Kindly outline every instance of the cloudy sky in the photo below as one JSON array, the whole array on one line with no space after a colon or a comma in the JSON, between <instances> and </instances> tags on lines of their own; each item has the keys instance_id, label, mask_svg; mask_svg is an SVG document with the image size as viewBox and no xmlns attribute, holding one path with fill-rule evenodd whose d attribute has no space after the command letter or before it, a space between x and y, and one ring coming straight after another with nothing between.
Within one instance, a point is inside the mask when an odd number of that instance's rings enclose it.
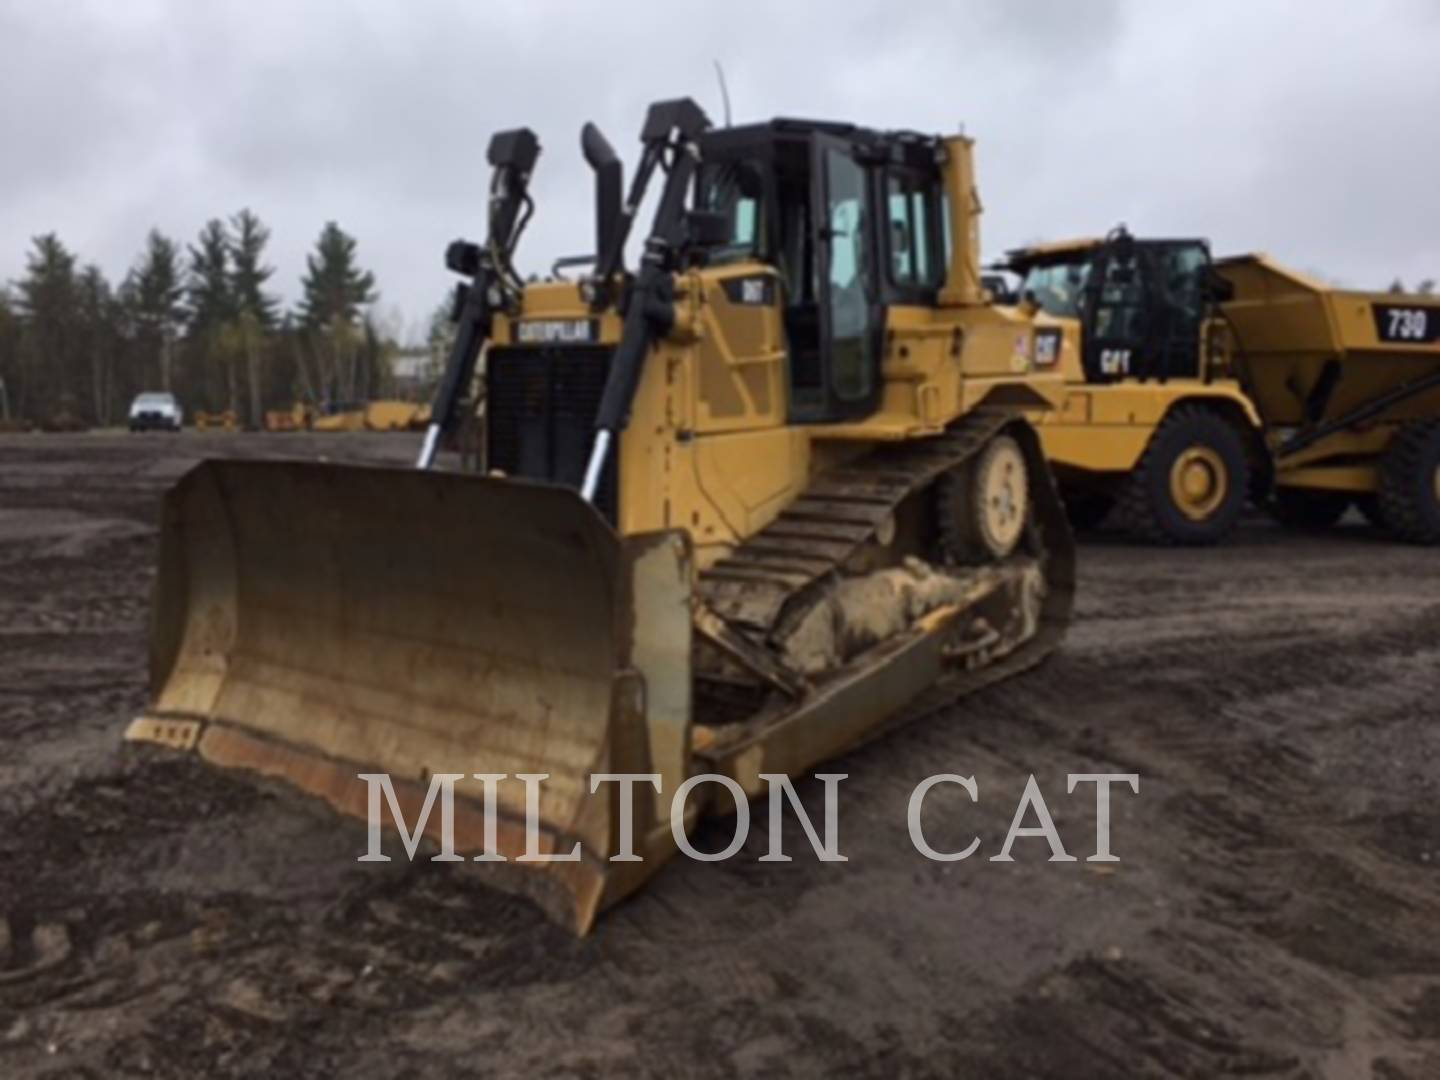
<instances>
[{"instance_id":1,"label":"cloudy sky","mask_svg":"<svg viewBox=\"0 0 1440 1080\"><path fill-rule=\"evenodd\" d=\"M1219 253L1254 248L1343 283L1370 287L1440 275L1440 3L1227 0L1187 5L1118 0L1011 3L611 3L276 0L0 0L0 282L20 274L30 236L50 230L115 278L124 274L152 225L189 242L206 219L250 206L272 227L276 289L293 300L306 253L325 220L335 219L358 238L360 258L379 278L381 316L414 330L449 286L440 256L450 238L482 232L486 142L493 129L528 124L545 147L534 186L539 212L518 259L527 272L590 246L591 184L577 147L580 124L594 119L631 164L646 103L688 94L721 119L713 60L724 64L737 123L787 114L977 136L987 256L1026 241L1102 231L1120 221L1145 234L1207 234Z\"/></svg>"}]
</instances>

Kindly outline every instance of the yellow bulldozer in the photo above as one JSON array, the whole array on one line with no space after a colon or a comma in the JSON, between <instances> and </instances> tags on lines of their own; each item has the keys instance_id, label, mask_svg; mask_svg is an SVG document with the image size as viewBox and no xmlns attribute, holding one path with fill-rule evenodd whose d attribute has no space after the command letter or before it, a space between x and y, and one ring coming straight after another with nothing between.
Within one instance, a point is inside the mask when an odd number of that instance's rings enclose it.
<instances>
[{"instance_id":1,"label":"yellow bulldozer","mask_svg":"<svg viewBox=\"0 0 1440 1080\"><path fill-rule=\"evenodd\" d=\"M208 461L187 474L166 497L151 639L152 703L128 736L195 751L209 763L284 781L363 821L369 774L388 773L402 811L419 815L439 774L503 776L484 801L455 788L455 844L583 933L601 909L637 888L678 848L669 800L688 778L710 774L757 795L767 774L798 774L883 730L1035 664L1060 642L1073 600L1073 542L1028 413L1056 405L1064 387L1035 363L1067 331L1054 320L992 305L981 287L971 141L788 119L716 130L690 99L648 109L636 175L626 191L619 159L593 124L584 127L581 147L596 176L595 254L561 261L547 281L523 283L512 259L532 206L527 186L541 148L528 128L493 137L487 240L451 244L446 264L461 275L456 338L415 470L273 461ZM485 350L486 476L433 468ZM684 824L735 808L732 786L711 781L685 806ZM623 252L642 200L656 179L660 189L638 267L627 269ZM632 806L595 778L621 772L655 777Z\"/></svg>"},{"instance_id":2,"label":"yellow bulldozer","mask_svg":"<svg viewBox=\"0 0 1440 1080\"><path fill-rule=\"evenodd\" d=\"M1337 291L1257 254L1214 261L1202 239L1137 239L1121 227L1106 237L1039 245L1010 252L998 268L1019 276L1017 289L1001 278L987 281L999 301L1064 320L1076 330L1050 362L1067 380L1065 405L1034 416L1074 525L1085 529L1109 517L1148 541L1207 545L1229 534L1249 497L1288 526L1312 527L1335 523L1352 504L1401 540L1440 543L1440 304L1424 297Z\"/></svg>"}]
</instances>

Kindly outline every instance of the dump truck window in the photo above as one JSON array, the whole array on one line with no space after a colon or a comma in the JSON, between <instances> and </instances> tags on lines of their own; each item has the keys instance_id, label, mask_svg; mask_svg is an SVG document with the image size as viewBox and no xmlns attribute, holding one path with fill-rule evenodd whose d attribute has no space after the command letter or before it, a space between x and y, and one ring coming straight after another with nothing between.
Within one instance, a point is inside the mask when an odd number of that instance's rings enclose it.
<instances>
[{"instance_id":1,"label":"dump truck window","mask_svg":"<svg viewBox=\"0 0 1440 1080\"><path fill-rule=\"evenodd\" d=\"M1031 295L1045 312L1058 317L1079 318L1090 267L1086 264L1062 264L1032 267L1027 273L1021 288L1021 295Z\"/></svg>"},{"instance_id":2,"label":"dump truck window","mask_svg":"<svg viewBox=\"0 0 1440 1080\"><path fill-rule=\"evenodd\" d=\"M1197 244L1173 248L1167 252L1162 262L1162 281L1167 299L1190 319L1198 320L1202 314L1203 300L1201 285L1203 271L1208 262L1206 250Z\"/></svg>"},{"instance_id":3,"label":"dump truck window","mask_svg":"<svg viewBox=\"0 0 1440 1080\"><path fill-rule=\"evenodd\" d=\"M872 319L866 241L869 224L866 211L865 174L859 165L846 153L829 149L825 154L828 198L827 216L829 225L828 294L831 364L834 396L853 402L870 396L873 385L873 366L869 358L873 346Z\"/></svg>"}]
</instances>

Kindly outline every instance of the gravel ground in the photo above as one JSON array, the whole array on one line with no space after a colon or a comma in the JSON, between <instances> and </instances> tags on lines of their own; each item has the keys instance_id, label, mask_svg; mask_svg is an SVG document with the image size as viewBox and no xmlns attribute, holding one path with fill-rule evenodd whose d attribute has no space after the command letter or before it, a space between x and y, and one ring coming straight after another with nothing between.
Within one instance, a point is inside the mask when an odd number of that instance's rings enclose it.
<instances>
[{"instance_id":1,"label":"gravel ground","mask_svg":"<svg viewBox=\"0 0 1440 1080\"><path fill-rule=\"evenodd\" d=\"M300 798L206 771L189 759L120 743L123 725L145 705L145 621L159 493L204 454L404 461L415 451L412 436L0 436L0 1076L594 1075L602 1072L985 1077L1440 1077L1440 671L1440 561L1435 552L1390 545L1360 525L1302 537L1254 520L1222 549L1166 552L1102 535L1082 545L1078 617L1063 651L1041 668L842 758L841 864L765 863L764 809L741 856L719 865L677 861L580 941L546 921L535 908L442 864L357 864L364 833ZM977 856L951 865L923 860L906 837L906 799L919 780L938 771L976 776L978 806L954 785L934 789L924 822L936 847L982 840ZM1017 840L1014 863L993 863L1029 774L1034 774L1076 863L1048 863L1043 839ZM1116 793L1112 842L1119 864L1094 864L1094 794L1065 794L1067 772L1138 772L1139 795ZM811 779L798 786L818 821L821 787ZM728 823L718 822L700 842L724 847ZM804 849L794 818L785 823L787 849Z\"/></svg>"}]
</instances>

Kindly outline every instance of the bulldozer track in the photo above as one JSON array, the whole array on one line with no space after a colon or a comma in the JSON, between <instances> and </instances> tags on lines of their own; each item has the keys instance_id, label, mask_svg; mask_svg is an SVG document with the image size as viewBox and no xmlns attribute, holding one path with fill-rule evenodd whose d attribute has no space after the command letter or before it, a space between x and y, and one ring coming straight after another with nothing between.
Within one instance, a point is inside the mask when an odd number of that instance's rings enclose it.
<instances>
[{"instance_id":1,"label":"bulldozer track","mask_svg":"<svg viewBox=\"0 0 1440 1080\"><path fill-rule=\"evenodd\" d=\"M822 474L774 521L699 575L699 596L708 609L762 649L784 635L785 628L844 573L866 545L880 540L879 532L906 499L918 494L979 453L993 438L1019 419L1011 410L977 408L935 438L879 448L845 467ZM1073 540L1053 478L1044 467L1038 440L1029 432L1027 460L1032 463L1032 531L1037 552L1046 562L1047 595L1040 625L1034 637L1009 652L976 666L958 664L932 686L921 689L904 712L909 720L935 712L963 696L1036 665L1058 645L1069 619L1075 586ZM757 713L766 692L765 679L698 662L699 714L707 723L723 723ZM879 726L866 741L894 725Z\"/></svg>"},{"instance_id":2,"label":"bulldozer track","mask_svg":"<svg viewBox=\"0 0 1440 1080\"><path fill-rule=\"evenodd\" d=\"M700 574L699 592L703 601L726 621L751 636L766 638L777 626L791 601L833 577L872 540L905 500L973 456L1015 417L1012 412L979 408L964 417L941 435L894 446L882 446L853 464L822 474L771 523L735 548L733 552Z\"/></svg>"}]
</instances>

